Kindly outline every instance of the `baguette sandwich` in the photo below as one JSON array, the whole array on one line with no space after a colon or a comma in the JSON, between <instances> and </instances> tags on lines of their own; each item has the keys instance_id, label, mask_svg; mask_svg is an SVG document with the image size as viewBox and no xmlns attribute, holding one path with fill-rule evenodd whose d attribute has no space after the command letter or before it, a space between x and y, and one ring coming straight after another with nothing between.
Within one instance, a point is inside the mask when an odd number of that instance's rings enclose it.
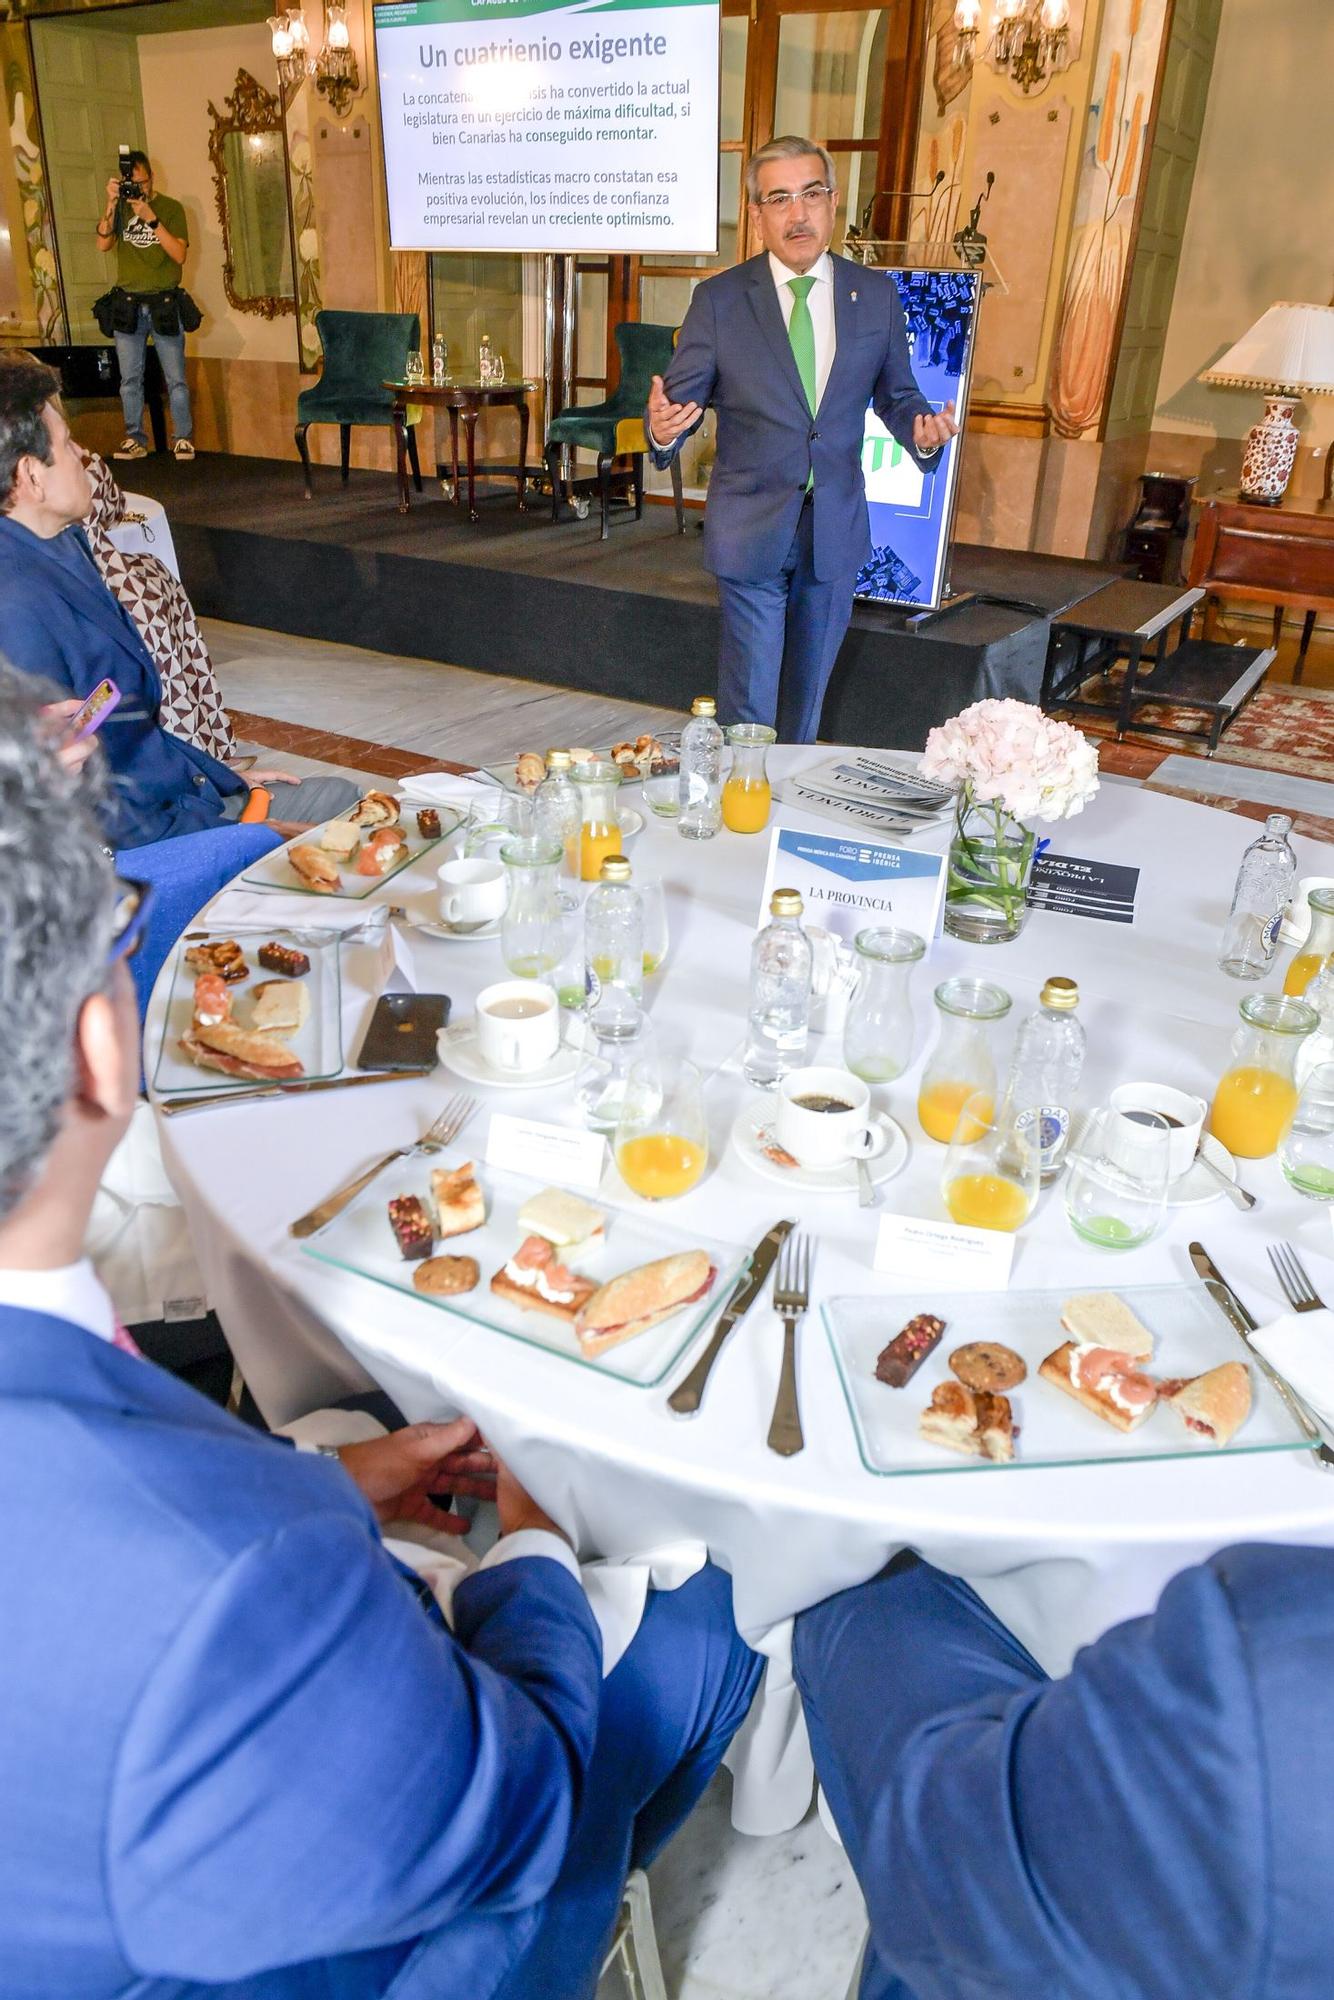
<instances>
[{"instance_id":1,"label":"baguette sandwich","mask_svg":"<svg viewBox=\"0 0 1334 2000\"><path fill-rule=\"evenodd\" d=\"M1159 1399L1177 1412L1188 1429L1221 1446L1229 1442L1249 1416L1252 1400L1249 1372L1242 1362L1231 1361L1191 1379L1159 1383Z\"/></svg>"},{"instance_id":2,"label":"baguette sandwich","mask_svg":"<svg viewBox=\"0 0 1334 2000\"><path fill-rule=\"evenodd\" d=\"M301 1062L278 1035L245 1030L228 1020L211 1025L194 1024L181 1039L181 1050L198 1066L264 1082L301 1079L305 1072Z\"/></svg>"},{"instance_id":3,"label":"baguette sandwich","mask_svg":"<svg viewBox=\"0 0 1334 2000\"><path fill-rule=\"evenodd\" d=\"M696 1250L657 1260L631 1270L596 1289L583 1306L576 1322L576 1332L582 1354L589 1359L662 1321L684 1307L703 1298L714 1282L717 1272L706 1252Z\"/></svg>"},{"instance_id":4,"label":"baguette sandwich","mask_svg":"<svg viewBox=\"0 0 1334 2000\"><path fill-rule=\"evenodd\" d=\"M287 856L290 866L307 886L322 893L337 893L341 888L341 879L338 869L329 856L311 844L298 844L287 849Z\"/></svg>"}]
</instances>

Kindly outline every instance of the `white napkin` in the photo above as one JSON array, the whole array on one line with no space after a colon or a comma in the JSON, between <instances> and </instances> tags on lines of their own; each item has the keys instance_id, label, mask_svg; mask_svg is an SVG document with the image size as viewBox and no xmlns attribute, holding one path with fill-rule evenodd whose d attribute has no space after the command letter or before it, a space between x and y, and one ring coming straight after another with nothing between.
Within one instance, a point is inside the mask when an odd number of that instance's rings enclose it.
<instances>
[{"instance_id":1,"label":"white napkin","mask_svg":"<svg viewBox=\"0 0 1334 2000\"><path fill-rule=\"evenodd\" d=\"M252 890L237 884L222 891L209 906L202 921L210 931L244 930L345 930L354 928L383 913L381 920L387 922L387 902L401 900L393 895L394 882L391 877L387 899L372 896L362 899L346 899L329 896Z\"/></svg>"},{"instance_id":2,"label":"white napkin","mask_svg":"<svg viewBox=\"0 0 1334 2000\"><path fill-rule=\"evenodd\" d=\"M493 780L472 778L442 771L419 773L402 779L398 787L400 797L407 802L437 806L446 805L466 811L480 795L498 789Z\"/></svg>"},{"instance_id":3,"label":"white napkin","mask_svg":"<svg viewBox=\"0 0 1334 2000\"><path fill-rule=\"evenodd\" d=\"M1322 1310L1303 1313L1284 1313L1252 1334L1251 1341L1329 1431L1334 1434L1334 1312Z\"/></svg>"}]
</instances>

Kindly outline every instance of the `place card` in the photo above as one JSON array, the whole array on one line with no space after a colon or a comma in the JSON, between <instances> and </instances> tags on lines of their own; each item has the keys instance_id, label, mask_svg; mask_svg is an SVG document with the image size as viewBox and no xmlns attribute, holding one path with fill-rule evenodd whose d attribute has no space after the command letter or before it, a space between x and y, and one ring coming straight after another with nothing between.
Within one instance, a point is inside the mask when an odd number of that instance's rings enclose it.
<instances>
[{"instance_id":1,"label":"place card","mask_svg":"<svg viewBox=\"0 0 1334 2000\"><path fill-rule=\"evenodd\" d=\"M960 1226L951 1222L887 1213L881 1216L873 1261L874 1268L892 1275L898 1285L932 1285L948 1291L1000 1291L1008 1287L1016 1239L1010 1232Z\"/></svg>"},{"instance_id":2,"label":"place card","mask_svg":"<svg viewBox=\"0 0 1334 2000\"><path fill-rule=\"evenodd\" d=\"M487 1164L532 1178L543 1179L568 1190L579 1189L596 1192L602 1179L606 1142L603 1135L578 1128L555 1125L495 1112L491 1118L486 1147Z\"/></svg>"},{"instance_id":3,"label":"place card","mask_svg":"<svg viewBox=\"0 0 1334 2000\"><path fill-rule=\"evenodd\" d=\"M905 848L886 841L824 835L777 827L772 832L759 918L761 927L770 921L769 900L775 888L790 887L799 891L804 902L803 924L824 928L849 945L859 929L890 924L914 931L930 942L941 930L947 859L942 854Z\"/></svg>"},{"instance_id":4,"label":"place card","mask_svg":"<svg viewBox=\"0 0 1334 2000\"><path fill-rule=\"evenodd\" d=\"M1140 870L1135 867L1053 853L1048 848L1034 860L1027 899L1032 906L1057 914L1067 914L1120 923L1132 923Z\"/></svg>"},{"instance_id":5,"label":"place card","mask_svg":"<svg viewBox=\"0 0 1334 2000\"><path fill-rule=\"evenodd\" d=\"M377 992L406 991L414 994L417 990L415 961L409 942L398 925L390 921L385 926L383 934L376 949L375 973Z\"/></svg>"}]
</instances>

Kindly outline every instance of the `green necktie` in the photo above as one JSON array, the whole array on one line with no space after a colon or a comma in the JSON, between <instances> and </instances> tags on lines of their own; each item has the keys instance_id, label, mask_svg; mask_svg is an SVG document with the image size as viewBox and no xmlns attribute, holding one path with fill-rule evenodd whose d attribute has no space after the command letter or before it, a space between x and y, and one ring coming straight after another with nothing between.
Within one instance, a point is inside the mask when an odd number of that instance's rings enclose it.
<instances>
[{"instance_id":1,"label":"green necktie","mask_svg":"<svg viewBox=\"0 0 1334 2000\"><path fill-rule=\"evenodd\" d=\"M814 416L817 406L817 383L814 329L808 303L808 295L816 280L810 275L794 277L786 281L793 295L793 303L788 325L788 335L810 412ZM814 487L813 468L807 482L807 493Z\"/></svg>"},{"instance_id":2,"label":"green necktie","mask_svg":"<svg viewBox=\"0 0 1334 2000\"><path fill-rule=\"evenodd\" d=\"M788 335L811 414L815 415L818 398L814 328L807 301L808 295L816 280L810 275L794 277L786 281L793 296L793 304L788 324Z\"/></svg>"}]
</instances>

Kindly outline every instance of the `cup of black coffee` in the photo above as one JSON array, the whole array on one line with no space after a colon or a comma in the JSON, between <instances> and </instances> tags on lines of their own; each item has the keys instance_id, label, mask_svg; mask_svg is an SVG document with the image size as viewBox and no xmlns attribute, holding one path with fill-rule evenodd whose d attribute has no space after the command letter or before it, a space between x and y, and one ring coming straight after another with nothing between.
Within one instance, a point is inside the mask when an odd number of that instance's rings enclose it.
<instances>
[{"instance_id":1,"label":"cup of black coffee","mask_svg":"<svg viewBox=\"0 0 1334 2000\"><path fill-rule=\"evenodd\" d=\"M1198 1148L1207 1107L1204 1100L1169 1085L1136 1081L1118 1086L1111 1094L1104 1136L1108 1156L1133 1173L1149 1152L1166 1144L1168 1152L1168 1178L1173 1182L1189 1171ZM1158 1120L1169 1127L1165 1135Z\"/></svg>"},{"instance_id":2,"label":"cup of black coffee","mask_svg":"<svg viewBox=\"0 0 1334 2000\"><path fill-rule=\"evenodd\" d=\"M803 1167L818 1170L838 1166L856 1158L871 1158L884 1150L886 1135L870 1110L870 1092L865 1082L850 1072L835 1068L814 1066L791 1072L779 1084L774 1133L779 1144Z\"/></svg>"}]
</instances>

